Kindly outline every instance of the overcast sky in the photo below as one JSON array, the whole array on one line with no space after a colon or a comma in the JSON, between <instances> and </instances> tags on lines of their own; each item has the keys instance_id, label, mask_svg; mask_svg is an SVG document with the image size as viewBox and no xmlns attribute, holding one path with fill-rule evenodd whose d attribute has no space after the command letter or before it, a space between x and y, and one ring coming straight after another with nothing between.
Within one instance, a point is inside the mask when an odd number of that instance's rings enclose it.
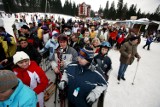
<instances>
[{"instance_id":1,"label":"overcast sky","mask_svg":"<svg viewBox=\"0 0 160 107\"><path fill-rule=\"evenodd\" d=\"M151 13L155 12L156 9L160 3L160 0L123 0L124 4L126 3L128 4L128 8L129 8L131 4L137 4L137 11L140 7L141 11L142 12ZM85 2L87 4L91 5L91 9L95 11L99 11L98 10L100 6L100 4L102 8L106 8L105 7L107 0L72 0L71 1L72 3L73 1L77 4L81 4L79 3ZM112 0L108 0L109 2L109 7L113 1L115 1L115 9L117 6L117 4L119 0ZM62 4L64 4L65 0L61 0L62 2ZM67 0L69 1L70 1L70 0Z\"/></svg>"}]
</instances>

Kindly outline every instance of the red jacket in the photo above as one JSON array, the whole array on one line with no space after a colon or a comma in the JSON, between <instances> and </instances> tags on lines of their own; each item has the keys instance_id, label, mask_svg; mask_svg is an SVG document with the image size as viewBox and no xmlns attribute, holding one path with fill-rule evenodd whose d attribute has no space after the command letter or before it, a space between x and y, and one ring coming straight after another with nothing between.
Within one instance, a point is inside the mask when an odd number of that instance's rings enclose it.
<instances>
[{"instance_id":1,"label":"red jacket","mask_svg":"<svg viewBox=\"0 0 160 107\"><path fill-rule=\"evenodd\" d=\"M110 33L110 37L112 40L116 40L116 39L118 32L116 31L114 31Z\"/></svg>"},{"instance_id":2,"label":"red jacket","mask_svg":"<svg viewBox=\"0 0 160 107\"><path fill-rule=\"evenodd\" d=\"M125 40L124 36L126 35L123 34L118 38L117 42L120 44Z\"/></svg>"},{"instance_id":3,"label":"red jacket","mask_svg":"<svg viewBox=\"0 0 160 107\"><path fill-rule=\"evenodd\" d=\"M14 72L17 76L19 78L23 81L22 82L30 87L38 94L44 91L48 85L48 79L45 73L42 69L42 68L38 66L36 62L32 61L31 60L29 67L27 69L23 69L18 67L13 69Z\"/></svg>"}]
</instances>

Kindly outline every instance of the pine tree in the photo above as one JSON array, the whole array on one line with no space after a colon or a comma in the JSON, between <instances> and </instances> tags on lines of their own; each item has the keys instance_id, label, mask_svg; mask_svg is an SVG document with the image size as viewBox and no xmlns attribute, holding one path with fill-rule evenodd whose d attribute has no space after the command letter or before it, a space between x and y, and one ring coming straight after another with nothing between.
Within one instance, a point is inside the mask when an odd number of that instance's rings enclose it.
<instances>
[{"instance_id":1,"label":"pine tree","mask_svg":"<svg viewBox=\"0 0 160 107\"><path fill-rule=\"evenodd\" d=\"M76 6L75 2L73 2L73 6L72 10L73 10L72 12L72 16L76 16L77 10L76 11Z\"/></svg>"},{"instance_id":2,"label":"pine tree","mask_svg":"<svg viewBox=\"0 0 160 107\"><path fill-rule=\"evenodd\" d=\"M99 16L103 17L103 7L102 9L101 4L98 11Z\"/></svg>"},{"instance_id":3,"label":"pine tree","mask_svg":"<svg viewBox=\"0 0 160 107\"><path fill-rule=\"evenodd\" d=\"M41 12L45 12L46 0L41 0L40 4Z\"/></svg>"},{"instance_id":4,"label":"pine tree","mask_svg":"<svg viewBox=\"0 0 160 107\"><path fill-rule=\"evenodd\" d=\"M114 20L116 19L116 12L115 5L114 1L113 1L109 10L109 13L108 18Z\"/></svg>"},{"instance_id":5,"label":"pine tree","mask_svg":"<svg viewBox=\"0 0 160 107\"><path fill-rule=\"evenodd\" d=\"M133 3L130 7L128 12L127 13L127 19L130 19L131 16L136 16L136 11L137 5L136 7Z\"/></svg>"},{"instance_id":6,"label":"pine tree","mask_svg":"<svg viewBox=\"0 0 160 107\"><path fill-rule=\"evenodd\" d=\"M8 13L17 12L17 9L15 4L13 0L2 0L2 1L4 5L5 12Z\"/></svg>"},{"instance_id":7,"label":"pine tree","mask_svg":"<svg viewBox=\"0 0 160 107\"><path fill-rule=\"evenodd\" d=\"M122 9L121 18L123 20L128 19L126 17L128 10L127 3L125 3Z\"/></svg>"},{"instance_id":8,"label":"pine tree","mask_svg":"<svg viewBox=\"0 0 160 107\"><path fill-rule=\"evenodd\" d=\"M138 20L140 17L141 19L141 9L139 9L137 13Z\"/></svg>"},{"instance_id":9,"label":"pine tree","mask_svg":"<svg viewBox=\"0 0 160 107\"><path fill-rule=\"evenodd\" d=\"M160 15L160 4L159 4L155 12L155 14L156 14Z\"/></svg>"},{"instance_id":10,"label":"pine tree","mask_svg":"<svg viewBox=\"0 0 160 107\"><path fill-rule=\"evenodd\" d=\"M121 21L122 17L122 13L123 5L123 0L119 0L118 4L117 5L117 9L116 18L120 19Z\"/></svg>"},{"instance_id":11,"label":"pine tree","mask_svg":"<svg viewBox=\"0 0 160 107\"><path fill-rule=\"evenodd\" d=\"M95 16L95 12L92 10L91 9L90 16L93 17Z\"/></svg>"},{"instance_id":12,"label":"pine tree","mask_svg":"<svg viewBox=\"0 0 160 107\"><path fill-rule=\"evenodd\" d=\"M109 12L109 1L107 1L106 4L103 14L105 19L106 17L107 19Z\"/></svg>"},{"instance_id":13,"label":"pine tree","mask_svg":"<svg viewBox=\"0 0 160 107\"><path fill-rule=\"evenodd\" d=\"M66 16L69 12L69 4L68 0L65 0L64 6L63 9L63 14L66 14Z\"/></svg>"}]
</instances>

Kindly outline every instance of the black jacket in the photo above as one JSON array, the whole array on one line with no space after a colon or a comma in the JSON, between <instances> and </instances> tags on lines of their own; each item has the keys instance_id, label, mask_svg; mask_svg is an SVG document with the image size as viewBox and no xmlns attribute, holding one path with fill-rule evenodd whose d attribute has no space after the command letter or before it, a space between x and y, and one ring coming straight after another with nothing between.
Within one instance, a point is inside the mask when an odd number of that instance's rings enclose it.
<instances>
[{"instance_id":1,"label":"black jacket","mask_svg":"<svg viewBox=\"0 0 160 107\"><path fill-rule=\"evenodd\" d=\"M40 54L35 48L36 47L31 46L33 45L27 44L29 45L25 48L21 48L20 46L17 47L17 51L23 51L29 55L30 59L36 61L38 65L39 64L40 64L42 58Z\"/></svg>"}]
</instances>

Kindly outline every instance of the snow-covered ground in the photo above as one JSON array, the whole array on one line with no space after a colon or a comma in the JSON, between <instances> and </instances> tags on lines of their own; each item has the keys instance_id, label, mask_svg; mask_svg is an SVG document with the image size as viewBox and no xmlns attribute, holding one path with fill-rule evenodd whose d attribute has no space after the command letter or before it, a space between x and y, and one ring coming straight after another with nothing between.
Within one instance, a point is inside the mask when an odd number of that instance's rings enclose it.
<instances>
[{"instance_id":1,"label":"snow-covered ground","mask_svg":"<svg viewBox=\"0 0 160 107\"><path fill-rule=\"evenodd\" d=\"M119 58L120 54L119 51L112 49L109 51L109 55L112 60L112 64L113 68L110 75L108 87L107 92L104 99L104 107L160 107L160 91L159 93L160 85L160 60L159 55L160 57L160 43L152 43L151 46L151 50L149 51L145 49L142 48L145 43L145 39L143 37L138 47L138 51L141 56L141 59L138 64L136 59L133 64L129 66L128 67L125 77L126 77L126 81L121 80L120 84L117 84L117 77L119 65ZM46 107L51 107L55 104L53 103L54 95L50 100L46 102ZM48 71L50 72L47 72L48 77L53 79L54 75L53 71ZM135 78L134 85L132 85L133 79L136 71L137 63L138 65L137 73Z\"/></svg>"},{"instance_id":2,"label":"snow-covered ground","mask_svg":"<svg viewBox=\"0 0 160 107\"><path fill-rule=\"evenodd\" d=\"M160 74L160 65L159 67L160 61L160 57L159 59L160 53L160 44L158 43L152 43L151 46L151 50L149 51L145 49L142 48L146 41L143 37L140 44L138 47L138 51L141 56L141 59L139 63L135 60L133 64L130 66L128 68L126 72L126 81L121 81L121 82L118 86L117 81L117 77L119 65L119 57L120 55L118 51L112 50L109 52L109 56L111 57L113 64L113 69L111 73L109 82L108 91L105 98L105 106L103 107L160 107L160 91L159 93L160 85L160 80L159 82ZM134 85L130 84L134 81L133 80L136 70L137 65L138 63L138 67L136 77L134 82L135 84Z\"/></svg>"},{"instance_id":3,"label":"snow-covered ground","mask_svg":"<svg viewBox=\"0 0 160 107\"><path fill-rule=\"evenodd\" d=\"M2 14L3 18L0 19L3 19L4 23L4 27L6 28L6 31L13 35L12 27L11 27L14 23L15 19L20 19L19 15L20 17L20 15L24 15L24 13L18 13L18 18L15 18L14 14L13 13L10 19L7 14L7 16L4 15L6 14ZM46 13L37 13L38 19L43 18L44 20L45 15L47 14L47 15L49 19L51 17L49 16L54 16L54 19L57 20L59 19L57 18L62 18L60 19L64 18L65 20L66 21L72 18L73 22L75 20L79 20L79 18L78 17L68 16L70 15L56 14L47 13L45 14ZM27 23L31 22L31 15L34 15L34 13L26 13L29 15L25 15Z\"/></svg>"},{"instance_id":4,"label":"snow-covered ground","mask_svg":"<svg viewBox=\"0 0 160 107\"><path fill-rule=\"evenodd\" d=\"M120 57L119 51L112 49L109 51L109 55L112 60L112 63L113 69L111 72L107 91L104 102L104 107L160 107L160 60L159 55L160 57L160 43L154 43L154 41L151 45L151 50L149 51L145 49L142 48L145 43L145 38L142 38L141 42L138 47L138 51L141 56L141 59L138 65L138 68L136 77L134 83L136 84L132 85L131 83L133 82L133 78L135 74L137 65L136 59L132 65L128 67L125 77L126 77L126 81L121 81L119 85L117 83L117 77L119 65L119 55ZM13 34L13 32L11 26L15 20L12 16L12 18L3 17L5 27L7 32ZM53 97L48 101L46 103L46 107L53 107L54 105L53 101ZM48 70L47 75L51 80L55 79L53 78L54 76L53 71L49 71Z\"/></svg>"}]
</instances>

